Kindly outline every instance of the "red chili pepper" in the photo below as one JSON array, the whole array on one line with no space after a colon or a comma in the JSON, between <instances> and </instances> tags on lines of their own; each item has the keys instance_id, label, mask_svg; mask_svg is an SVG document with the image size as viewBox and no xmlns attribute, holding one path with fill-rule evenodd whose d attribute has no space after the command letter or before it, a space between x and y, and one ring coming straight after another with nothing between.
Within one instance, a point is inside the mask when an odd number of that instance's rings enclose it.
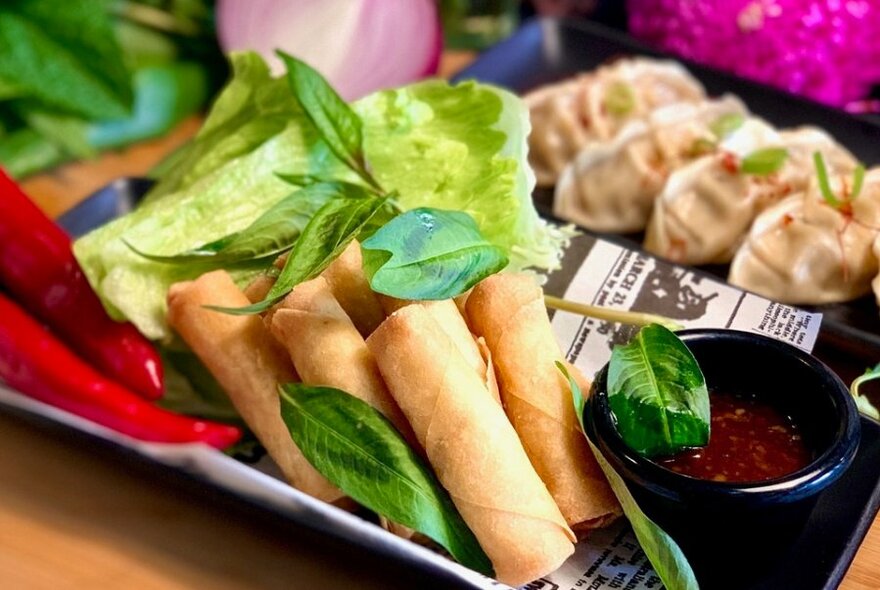
<instances>
[{"instance_id":1,"label":"red chili pepper","mask_svg":"<svg viewBox=\"0 0 880 590\"><path fill-rule=\"evenodd\" d=\"M222 449L236 442L241 437L241 431L235 427L175 414L157 407L102 375L75 354L21 308L0 294L0 380L28 396L68 411L140 440L171 443L200 442Z\"/></svg>"},{"instance_id":2,"label":"red chili pepper","mask_svg":"<svg viewBox=\"0 0 880 590\"><path fill-rule=\"evenodd\" d=\"M108 316L73 255L70 238L30 200L4 172L0 169L0 285L35 316L45 323L74 349L108 376L148 399L160 398L164 388L161 361L155 349L130 323L116 322Z\"/></svg>"}]
</instances>

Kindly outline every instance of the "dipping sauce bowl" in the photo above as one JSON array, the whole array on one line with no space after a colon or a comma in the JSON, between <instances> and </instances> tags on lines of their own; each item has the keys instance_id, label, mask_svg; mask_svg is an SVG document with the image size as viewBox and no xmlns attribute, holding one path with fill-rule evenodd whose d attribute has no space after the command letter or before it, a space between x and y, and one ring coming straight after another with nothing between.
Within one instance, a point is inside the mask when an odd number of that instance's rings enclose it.
<instances>
[{"instance_id":1,"label":"dipping sauce bowl","mask_svg":"<svg viewBox=\"0 0 880 590\"><path fill-rule=\"evenodd\" d=\"M772 566L802 530L821 492L839 478L851 463L857 451L860 433L859 414L846 385L824 363L797 348L771 338L744 332L716 329L696 329L676 333L697 358L710 392L715 391L753 397L792 418L814 459L804 467L786 475L758 482L728 482L700 479L672 471L628 448L618 433L607 399L607 365L596 376L583 416L587 435L626 483L642 510L678 542L704 588L740 588Z\"/></svg>"}]
</instances>

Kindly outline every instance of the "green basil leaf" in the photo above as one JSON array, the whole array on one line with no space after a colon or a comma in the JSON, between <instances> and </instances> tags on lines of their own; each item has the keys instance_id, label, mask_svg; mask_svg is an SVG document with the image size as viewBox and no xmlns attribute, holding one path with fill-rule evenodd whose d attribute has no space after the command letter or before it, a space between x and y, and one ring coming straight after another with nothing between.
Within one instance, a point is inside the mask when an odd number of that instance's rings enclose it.
<instances>
[{"instance_id":1,"label":"green basil leaf","mask_svg":"<svg viewBox=\"0 0 880 590\"><path fill-rule=\"evenodd\" d=\"M630 113L635 107L635 94L632 86L628 83L621 81L617 81L608 86L605 92L604 101L605 109L614 116L622 117Z\"/></svg>"},{"instance_id":2,"label":"green basil leaf","mask_svg":"<svg viewBox=\"0 0 880 590\"><path fill-rule=\"evenodd\" d=\"M776 172L780 170L784 164L788 156L788 152L785 148L777 147L759 149L749 154L742 160L740 168L742 173L754 175L768 175Z\"/></svg>"},{"instance_id":3,"label":"green basil leaf","mask_svg":"<svg viewBox=\"0 0 880 590\"><path fill-rule=\"evenodd\" d=\"M709 126L711 132L719 141L726 138L741 127L745 121L744 115L740 113L727 113L715 119Z\"/></svg>"},{"instance_id":4,"label":"green basil leaf","mask_svg":"<svg viewBox=\"0 0 880 590\"><path fill-rule=\"evenodd\" d=\"M308 117L317 129L333 154L365 180L371 187L380 188L367 170L363 147L363 125L359 117L318 72L305 63L281 51L276 52L287 67L287 77L289 84Z\"/></svg>"},{"instance_id":5,"label":"green basil leaf","mask_svg":"<svg viewBox=\"0 0 880 590\"><path fill-rule=\"evenodd\" d=\"M0 3L0 79L15 88L19 97L37 99L42 105L95 120L127 116L132 102L132 91L130 74L123 63L123 56L115 37L109 15L109 3L105 0L66 0L62 2L47 0L20 0Z\"/></svg>"},{"instance_id":6,"label":"green basil leaf","mask_svg":"<svg viewBox=\"0 0 880 590\"><path fill-rule=\"evenodd\" d=\"M366 403L341 390L294 383L281 385L281 414L294 442L308 460L321 474L360 504L389 519L424 534L442 546L460 563L487 576L495 575L490 561L443 488L431 471L407 444L387 419Z\"/></svg>"},{"instance_id":7,"label":"green basil leaf","mask_svg":"<svg viewBox=\"0 0 880 590\"><path fill-rule=\"evenodd\" d=\"M430 208L417 208L400 215L381 228L370 238L362 242L363 262L365 272L374 291L400 298L418 300L450 298L461 294L486 277L503 269L509 263L504 250L490 243L482 236L476 223L470 215L459 211L448 211Z\"/></svg>"},{"instance_id":8,"label":"green basil leaf","mask_svg":"<svg viewBox=\"0 0 880 590\"><path fill-rule=\"evenodd\" d=\"M389 199L374 196L359 186L345 183L337 183L335 195L319 209L305 227L287 258L284 268L263 301L241 308L208 307L218 311L238 315L261 313L282 299L298 284L316 277L350 244L381 210L386 209Z\"/></svg>"},{"instance_id":9,"label":"green basil leaf","mask_svg":"<svg viewBox=\"0 0 880 590\"><path fill-rule=\"evenodd\" d=\"M674 333L656 323L643 328L628 345L614 347L608 370L608 396L610 408L616 419L619 433L628 446L644 456L669 455L688 447L704 446L708 443L710 428L709 397L704 377L692 353Z\"/></svg>"},{"instance_id":10,"label":"green basil leaf","mask_svg":"<svg viewBox=\"0 0 880 590\"><path fill-rule=\"evenodd\" d=\"M700 590L695 575L687 559L676 542L643 512L621 478L604 457L599 449L585 436L591 450L610 485L635 533L637 539L645 554L667 590ZM585 406L585 399L580 387L563 364L557 361L556 366L568 380L577 416L583 433L584 429L583 417Z\"/></svg>"},{"instance_id":11,"label":"green basil leaf","mask_svg":"<svg viewBox=\"0 0 880 590\"><path fill-rule=\"evenodd\" d=\"M341 192L340 183L319 183L296 191L278 202L243 230L228 235L190 250L169 256L149 254L140 251L129 243L129 248L141 256L155 262L178 264L203 263L215 265L224 265L277 256L291 248L310 220L322 206Z\"/></svg>"}]
</instances>

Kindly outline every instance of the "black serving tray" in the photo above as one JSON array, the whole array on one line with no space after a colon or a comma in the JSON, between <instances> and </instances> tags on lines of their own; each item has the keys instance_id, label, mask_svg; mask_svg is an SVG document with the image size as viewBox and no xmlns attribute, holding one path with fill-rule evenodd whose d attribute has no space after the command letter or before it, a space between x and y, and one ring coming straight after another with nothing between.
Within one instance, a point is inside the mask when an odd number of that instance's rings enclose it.
<instances>
[{"instance_id":1,"label":"black serving tray","mask_svg":"<svg viewBox=\"0 0 880 590\"><path fill-rule=\"evenodd\" d=\"M616 57L631 55L648 55L679 60L703 83L711 96L729 92L738 95L752 111L780 128L810 124L825 129L869 166L880 165L880 123L876 117L857 117L786 92L661 53L637 42L625 34L590 21L547 19L536 19L525 23L515 35L484 53L470 66L455 76L455 80L474 79L499 85L521 93L541 85L592 69ZM872 295L856 301L809 308L824 314L819 346L839 349L859 358L866 366L880 361L880 313ZM551 214L552 190L538 189L535 196L539 211L546 216ZM611 238L634 249L640 249L640 243L631 237ZM726 277L726 266L703 269L722 278Z\"/></svg>"},{"instance_id":2,"label":"black serving tray","mask_svg":"<svg viewBox=\"0 0 880 590\"><path fill-rule=\"evenodd\" d=\"M880 423L862 416L862 438L858 453L852 465L842 478L823 493L802 534L774 569L758 582L744 590L832 590L839 585L880 507ZM24 418L36 426L99 450L110 458L164 477L169 485L184 491L195 489L220 509L248 515L276 531L303 529L303 523L293 515L222 487L109 442L42 417L0 404L0 410ZM60 217L59 222L72 236L76 237L134 208L152 184L148 180L122 178L102 189ZM432 564L404 559L393 553L382 552L358 539L342 537L331 531L324 543L328 551L339 551L340 545L364 561L372 554L382 554L382 570L388 573L389 587L405 587L397 584L405 579L407 585L418 579L418 588L474 588L470 584ZM837 362L835 358L827 358L827 362L840 373L852 370L851 361ZM600 238L585 236L581 241L583 247L588 247ZM547 289L558 290L555 284L561 279L555 272ZM532 35L539 24L527 25L524 35ZM320 535L321 531L310 531L309 536Z\"/></svg>"}]
</instances>

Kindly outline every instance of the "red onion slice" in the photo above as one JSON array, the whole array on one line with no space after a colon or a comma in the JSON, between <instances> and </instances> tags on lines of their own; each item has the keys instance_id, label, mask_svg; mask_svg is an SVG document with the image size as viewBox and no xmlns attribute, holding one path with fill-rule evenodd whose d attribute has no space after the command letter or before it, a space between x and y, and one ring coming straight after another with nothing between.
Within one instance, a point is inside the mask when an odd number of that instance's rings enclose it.
<instances>
[{"instance_id":1,"label":"red onion slice","mask_svg":"<svg viewBox=\"0 0 880 590\"><path fill-rule=\"evenodd\" d=\"M242 50L256 50L268 60L277 75L285 71L274 50L280 49L305 61L320 71L346 100L353 100L379 89L402 85L436 73L442 46L442 35L435 2L431 0L248 0L218 0L216 13L218 37L223 51Z\"/></svg>"}]
</instances>

